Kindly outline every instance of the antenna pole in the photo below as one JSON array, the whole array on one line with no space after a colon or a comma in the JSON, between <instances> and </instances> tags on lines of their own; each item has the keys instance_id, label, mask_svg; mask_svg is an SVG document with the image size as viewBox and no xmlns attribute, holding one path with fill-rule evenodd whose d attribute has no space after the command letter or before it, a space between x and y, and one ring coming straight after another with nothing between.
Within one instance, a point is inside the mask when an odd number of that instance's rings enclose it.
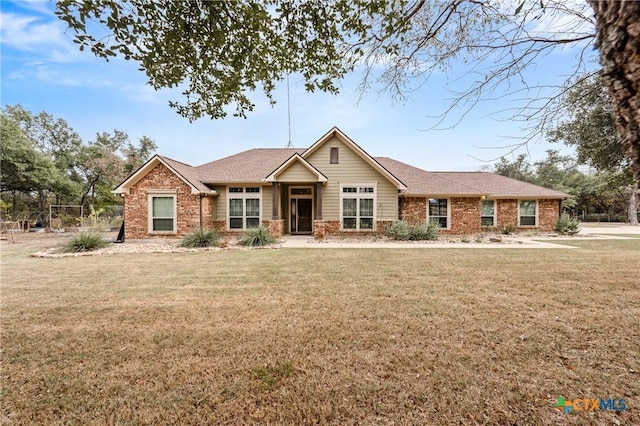
<instances>
[{"instance_id":1,"label":"antenna pole","mask_svg":"<svg viewBox=\"0 0 640 426\"><path fill-rule=\"evenodd\" d=\"M288 143L285 148L294 148L291 138L291 120L290 99L290 95L289 78L289 74L287 74L287 98L288 120Z\"/></svg>"}]
</instances>

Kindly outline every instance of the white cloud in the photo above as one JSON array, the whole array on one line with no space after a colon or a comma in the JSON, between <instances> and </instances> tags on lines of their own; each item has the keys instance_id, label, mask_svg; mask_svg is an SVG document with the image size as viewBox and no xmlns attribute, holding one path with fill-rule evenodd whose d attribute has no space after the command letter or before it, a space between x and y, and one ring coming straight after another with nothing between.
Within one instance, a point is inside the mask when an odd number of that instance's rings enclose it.
<instances>
[{"instance_id":1,"label":"white cloud","mask_svg":"<svg viewBox=\"0 0 640 426\"><path fill-rule=\"evenodd\" d=\"M76 62L90 58L90 55L83 55L68 37L64 35L65 28L63 23L54 17L47 17L51 20L45 21L37 16L26 16L9 12L0 14L0 35L3 48L11 48L17 51L32 54L37 53L50 62L63 63Z\"/></svg>"}]
</instances>

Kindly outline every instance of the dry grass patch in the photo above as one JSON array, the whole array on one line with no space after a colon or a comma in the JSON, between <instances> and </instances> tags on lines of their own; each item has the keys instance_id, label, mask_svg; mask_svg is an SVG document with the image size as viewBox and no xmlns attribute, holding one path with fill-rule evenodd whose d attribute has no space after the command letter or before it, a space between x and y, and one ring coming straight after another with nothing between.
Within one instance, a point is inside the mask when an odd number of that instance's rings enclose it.
<instances>
[{"instance_id":1,"label":"dry grass patch","mask_svg":"<svg viewBox=\"0 0 640 426\"><path fill-rule=\"evenodd\" d=\"M330 424L603 424L618 420L623 424L640 424L640 315L637 264L640 244L633 240L571 240L568 244L582 247L576 250L336 250L318 249L121 255L87 258L33 259L22 245L2 246L2 420L14 424L160 423L203 424L227 423ZM628 410L619 413L611 412L562 414L552 407L560 394L566 398L626 398Z\"/></svg>"}]
</instances>

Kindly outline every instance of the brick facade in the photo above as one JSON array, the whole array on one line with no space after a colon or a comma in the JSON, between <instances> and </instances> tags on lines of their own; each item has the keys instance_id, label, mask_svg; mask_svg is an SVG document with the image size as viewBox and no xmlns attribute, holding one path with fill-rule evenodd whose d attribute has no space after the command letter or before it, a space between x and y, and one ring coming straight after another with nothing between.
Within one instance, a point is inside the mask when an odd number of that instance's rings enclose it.
<instances>
[{"instance_id":1,"label":"brick facade","mask_svg":"<svg viewBox=\"0 0 640 426\"><path fill-rule=\"evenodd\" d=\"M520 200L512 199L499 199L497 202L497 220L496 229L500 230L507 226L514 226L517 231L528 231L533 229L545 232L552 231L561 212L560 200L554 199L539 199L537 205L537 214L538 222L536 227L528 226L522 227L518 226L519 219L518 216L518 206Z\"/></svg>"},{"instance_id":2,"label":"brick facade","mask_svg":"<svg viewBox=\"0 0 640 426\"><path fill-rule=\"evenodd\" d=\"M480 204L481 202L481 197L456 197L449 199L450 207L450 229L441 231L442 233L458 235L472 234L481 232Z\"/></svg>"},{"instance_id":3,"label":"brick facade","mask_svg":"<svg viewBox=\"0 0 640 426\"><path fill-rule=\"evenodd\" d=\"M425 223L427 212L427 198L423 197L399 197L398 207L399 209L398 216L399 218L411 224L420 224Z\"/></svg>"},{"instance_id":4,"label":"brick facade","mask_svg":"<svg viewBox=\"0 0 640 426\"><path fill-rule=\"evenodd\" d=\"M167 237L172 238L189 233L200 226L200 211L201 195L191 193L191 187L188 185L162 164L158 164L138 182L130 188L129 194L125 195L125 238L136 239L155 237ZM175 191L176 201L176 222L177 230L176 234L149 233L149 194L160 190ZM208 197L202 197L202 208L203 226L212 226L212 199Z\"/></svg>"}]
</instances>

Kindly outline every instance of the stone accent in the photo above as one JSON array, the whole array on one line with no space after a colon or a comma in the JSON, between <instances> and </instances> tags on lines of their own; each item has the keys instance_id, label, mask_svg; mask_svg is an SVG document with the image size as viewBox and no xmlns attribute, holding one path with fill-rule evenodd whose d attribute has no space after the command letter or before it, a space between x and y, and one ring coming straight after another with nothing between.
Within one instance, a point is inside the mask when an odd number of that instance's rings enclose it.
<instances>
[{"instance_id":1,"label":"stone accent","mask_svg":"<svg viewBox=\"0 0 640 426\"><path fill-rule=\"evenodd\" d=\"M387 227L391 226L393 222L393 220L378 220L376 224L376 230L377 234L381 235L385 235Z\"/></svg>"},{"instance_id":2,"label":"stone accent","mask_svg":"<svg viewBox=\"0 0 640 426\"><path fill-rule=\"evenodd\" d=\"M456 197L454 198L449 198L450 208L450 229L441 231L442 233L458 235L472 234L481 233L480 197Z\"/></svg>"},{"instance_id":3,"label":"stone accent","mask_svg":"<svg viewBox=\"0 0 640 426\"><path fill-rule=\"evenodd\" d=\"M339 235L341 231L340 230L340 221L338 220L333 221L327 220L314 220L314 239L323 239L327 236L334 235Z\"/></svg>"},{"instance_id":4,"label":"stone accent","mask_svg":"<svg viewBox=\"0 0 640 426\"><path fill-rule=\"evenodd\" d=\"M398 217L403 220L411 224L422 224L426 222L427 214L427 198L423 197L399 197L398 207L399 207Z\"/></svg>"},{"instance_id":5,"label":"stone accent","mask_svg":"<svg viewBox=\"0 0 640 426\"><path fill-rule=\"evenodd\" d=\"M191 194L191 187L162 164L159 164L138 182L130 188L130 192L125 197L125 238L138 239L153 237L165 237L172 238L189 233L200 226L200 194ZM177 212L176 210L177 230L176 234L157 234L149 232L149 193L154 190L175 190ZM211 222L212 214L212 203L205 197L202 204L203 218Z\"/></svg>"},{"instance_id":6,"label":"stone accent","mask_svg":"<svg viewBox=\"0 0 640 426\"><path fill-rule=\"evenodd\" d=\"M282 237L284 233L285 223L284 219L276 219L278 220L263 221L263 225L269 229L270 234L274 237L278 239Z\"/></svg>"}]
</instances>

